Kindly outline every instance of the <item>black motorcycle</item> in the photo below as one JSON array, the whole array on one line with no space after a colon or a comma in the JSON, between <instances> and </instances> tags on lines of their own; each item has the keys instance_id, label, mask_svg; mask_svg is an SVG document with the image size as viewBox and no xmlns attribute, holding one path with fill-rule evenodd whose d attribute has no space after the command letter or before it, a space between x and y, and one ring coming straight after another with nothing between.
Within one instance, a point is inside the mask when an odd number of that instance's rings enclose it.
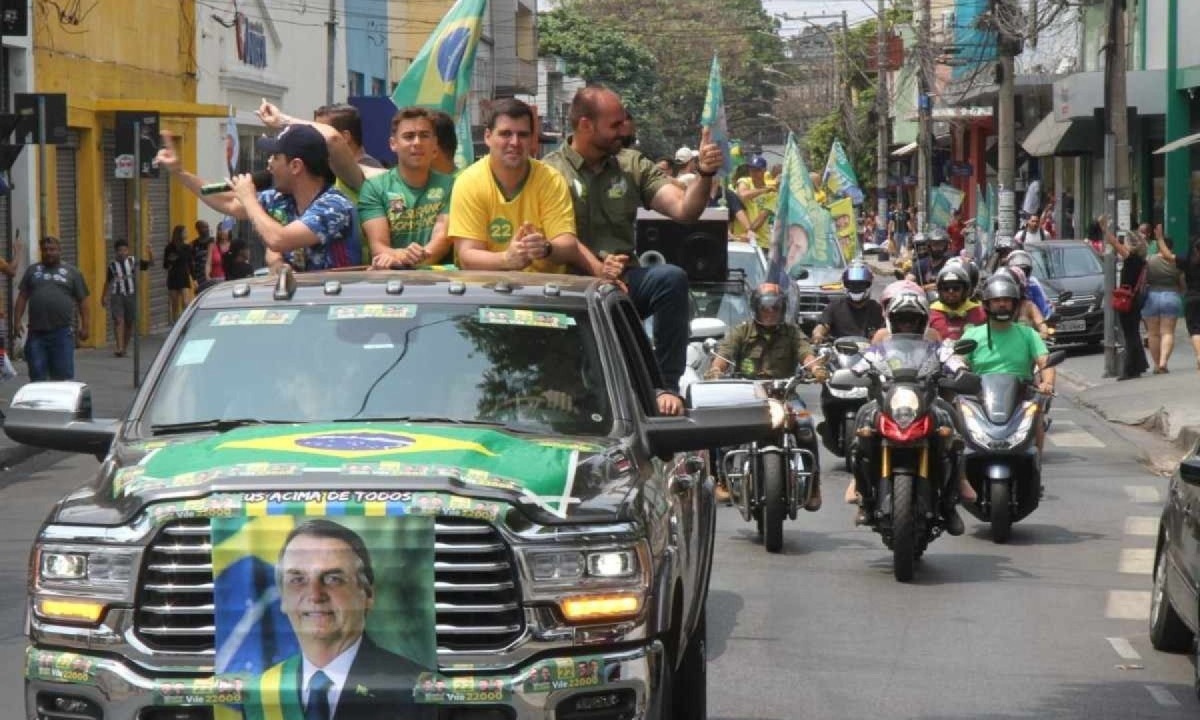
<instances>
[{"instance_id":1,"label":"black motorcycle","mask_svg":"<svg viewBox=\"0 0 1200 720\"><path fill-rule=\"evenodd\" d=\"M847 472L852 472L850 446L854 438L855 422L858 411L869 399L867 387L855 387L847 389L833 388L828 381L822 386L821 397L822 420L817 426L817 430L826 448L833 454L843 458ZM818 355L830 371L853 368L862 361L862 354L869 345L867 338L847 336L839 339L833 343L822 345L817 349Z\"/></svg>"},{"instance_id":2,"label":"black motorcycle","mask_svg":"<svg viewBox=\"0 0 1200 720\"><path fill-rule=\"evenodd\" d=\"M979 377L966 371L952 377L946 374L936 346L920 336L899 334L891 337L882 344L877 359L874 351L868 354L865 373L842 369L834 373L830 385L835 388L867 387L874 403L863 408L858 417L852 462L858 490L870 525L893 553L893 569L896 580L906 582L913 578L915 562L946 527L946 517L954 511L961 443L954 429L952 413L937 401L941 390L970 394L979 391ZM976 342L964 339L954 346L958 354L970 353Z\"/></svg>"},{"instance_id":3,"label":"black motorcycle","mask_svg":"<svg viewBox=\"0 0 1200 720\"><path fill-rule=\"evenodd\" d=\"M1009 541L1012 524L1028 516L1038 507L1042 493L1041 476L1041 458L1036 445L1036 422L1045 424L1049 398L1033 392L1033 383L1015 375L998 373L982 375L980 392L976 395L959 395L957 403L963 421L966 446L964 456L967 478L977 494L978 502L967 506L969 512L982 521L990 522L993 542L1002 543ZM1047 368L1060 364L1066 357L1064 351L1055 351L1047 357Z\"/></svg>"}]
</instances>

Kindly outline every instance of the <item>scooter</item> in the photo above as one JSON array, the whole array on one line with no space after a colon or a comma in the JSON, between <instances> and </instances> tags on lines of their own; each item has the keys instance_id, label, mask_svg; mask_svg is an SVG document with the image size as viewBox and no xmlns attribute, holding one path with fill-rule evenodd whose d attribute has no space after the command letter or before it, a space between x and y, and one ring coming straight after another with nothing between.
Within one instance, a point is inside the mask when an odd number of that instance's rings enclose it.
<instances>
[{"instance_id":1,"label":"scooter","mask_svg":"<svg viewBox=\"0 0 1200 720\"><path fill-rule=\"evenodd\" d=\"M854 439L855 421L859 408L868 401L868 390L864 386L845 389L834 388L828 381L822 386L821 397L822 420L817 426L817 431L827 449L834 454L843 458L847 472L852 472L850 446ZM817 350L818 355L829 370L854 368L862 359L862 353L869 345L869 341L862 337L847 336L838 339L832 344L821 345Z\"/></svg>"},{"instance_id":2,"label":"scooter","mask_svg":"<svg viewBox=\"0 0 1200 720\"><path fill-rule=\"evenodd\" d=\"M1025 518L1038 507L1042 493L1041 476L1041 458L1036 445L1035 423L1041 422L1048 429L1047 415L1049 396L1031 393L1031 384L1015 375L995 373L981 376L981 392L977 396L959 395L957 401L965 432L964 466L967 478L977 494L978 502L965 506L973 516L990 524L994 543L1005 543L1010 539L1012 524ZM1060 364L1066 357L1065 351L1054 351L1047 356L1047 368Z\"/></svg>"}]
</instances>

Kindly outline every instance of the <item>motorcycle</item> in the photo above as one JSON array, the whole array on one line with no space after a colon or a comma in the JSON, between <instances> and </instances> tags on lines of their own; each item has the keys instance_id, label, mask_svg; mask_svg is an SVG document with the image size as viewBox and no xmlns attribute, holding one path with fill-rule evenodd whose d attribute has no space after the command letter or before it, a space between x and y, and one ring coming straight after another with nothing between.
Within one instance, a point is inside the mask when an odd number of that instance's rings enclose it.
<instances>
[{"instance_id":1,"label":"motorcycle","mask_svg":"<svg viewBox=\"0 0 1200 720\"><path fill-rule=\"evenodd\" d=\"M1012 524L1030 515L1038 506L1042 494L1041 475L1041 458L1036 445L1034 423L1042 422L1047 426L1048 396L1030 395L1031 383L1010 374L989 374L982 376L980 393L975 396L961 395L956 399L965 430L964 461L967 479L977 493L978 501L966 507L972 515L990 524L994 543L1005 543L1010 539ZM1047 357L1047 367L1058 365L1065 359L1065 351L1054 351Z\"/></svg>"},{"instance_id":2,"label":"motorcycle","mask_svg":"<svg viewBox=\"0 0 1200 720\"><path fill-rule=\"evenodd\" d=\"M773 426L779 431L775 437L724 452L718 466L727 484L734 503L745 521L755 520L766 551L777 554L783 547L783 518L795 520L801 507L809 502L819 476L818 455L813 417L796 391L799 385L811 381L802 374L791 378L764 381L761 386L770 400Z\"/></svg>"},{"instance_id":3,"label":"motorcycle","mask_svg":"<svg viewBox=\"0 0 1200 720\"><path fill-rule=\"evenodd\" d=\"M947 526L945 518L954 511L961 447L950 412L937 404L939 392L978 393L979 376L964 371L952 377L945 374L937 346L916 335L894 335L882 344L879 358L865 361L865 370L836 370L830 382L832 388L866 387L874 403L860 411L851 461L868 522L893 554L893 573L898 582L911 581L916 561ZM956 354L970 353L977 344L971 340L960 340L954 347Z\"/></svg>"},{"instance_id":4,"label":"motorcycle","mask_svg":"<svg viewBox=\"0 0 1200 720\"><path fill-rule=\"evenodd\" d=\"M845 389L832 388L828 380L822 387L821 398L822 422L817 425L817 430L826 448L835 455L844 458L846 472L852 472L850 446L855 436L855 421L859 408L868 401L868 388L860 387ZM853 368L862 361L862 353L869 345L869 341L862 337L847 336L817 348L818 355L830 370Z\"/></svg>"}]
</instances>

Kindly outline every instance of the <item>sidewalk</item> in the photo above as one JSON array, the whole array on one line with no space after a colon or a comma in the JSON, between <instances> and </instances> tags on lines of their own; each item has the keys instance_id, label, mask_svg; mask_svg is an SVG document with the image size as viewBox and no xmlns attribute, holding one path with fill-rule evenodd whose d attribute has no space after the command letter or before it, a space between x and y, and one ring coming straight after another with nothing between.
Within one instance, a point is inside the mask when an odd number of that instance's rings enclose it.
<instances>
[{"instance_id":1,"label":"sidewalk","mask_svg":"<svg viewBox=\"0 0 1200 720\"><path fill-rule=\"evenodd\" d=\"M1200 403L1196 399L1200 384L1200 375L1189 339L1181 321L1176 334L1176 345L1169 362L1167 374L1155 375L1148 373L1137 379L1119 382L1114 378L1104 378L1104 353L1073 353L1058 369L1058 376L1077 389L1072 396L1082 404L1094 410L1110 422L1139 427L1159 433L1181 450L1190 451L1200 439Z\"/></svg>"},{"instance_id":2,"label":"sidewalk","mask_svg":"<svg viewBox=\"0 0 1200 720\"><path fill-rule=\"evenodd\" d=\"M125 358L114 357L112 346L96 349L78 349L75 355L76 380L87 383L91 391L95 417L122 417L134 398L132 346L128 350ZM0 433L0 470L4 470L44 450L40 448L19 444ZM13 362L19 376L0 385L0 407L7 408L18 389L29 381L26 363ZM166 335L141 337L140 352L140 371L143 379Z\"/></svg>"}]
</instances>

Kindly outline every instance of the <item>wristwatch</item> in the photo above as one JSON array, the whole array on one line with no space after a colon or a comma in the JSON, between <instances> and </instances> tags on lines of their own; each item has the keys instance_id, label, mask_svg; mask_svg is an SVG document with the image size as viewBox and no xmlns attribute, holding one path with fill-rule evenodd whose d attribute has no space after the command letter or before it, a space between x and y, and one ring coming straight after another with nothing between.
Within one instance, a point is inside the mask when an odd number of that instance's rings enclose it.
<instances>
[{"instance_id":1,"label":"wristwatch","mask_svg":"<svg viewBox=\"0 0 1200 720\"><path fill-rule=\"evenodd\" d=\"M543 259L549 259L552 253L553 249L552 243L548 240L544 240L543 243Z\"/></svg>"}]
</instances>

